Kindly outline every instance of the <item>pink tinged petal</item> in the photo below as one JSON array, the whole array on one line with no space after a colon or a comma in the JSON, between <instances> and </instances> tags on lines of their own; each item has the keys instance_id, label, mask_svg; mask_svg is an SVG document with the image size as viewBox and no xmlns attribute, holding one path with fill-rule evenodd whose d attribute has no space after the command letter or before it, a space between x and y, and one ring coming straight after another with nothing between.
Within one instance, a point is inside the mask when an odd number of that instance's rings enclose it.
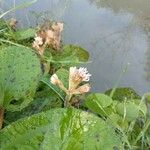
<instances>
[{"instance_id":1,"label":"pink tinged petal","mask_svg":"<svg viewBox=\"0 0 150 150\"><path fill-rule=\"evenodd\" d=\"M89 84L85 84L76 89L72 91L72 94L81 94L89 92L91 88Z\"/></svg>"},{"instance_id":2,"label":"pink tinged petal","mask_svg":"<svg viewBox=\"0 0 150 150\"><path fill-rule=\"evenodd\" d=\"M77 70L77 68L75 67L70 67L69 72L69 90L74 89L77 87L77 83L75 82L75 78Z\"/></svg>"},{"instance_id":3,"label":"pink tinged petal","mask_svg":"<svg viewBox=\"0 0 150 150\"><path fill-rule=\"evenodd\" d=\"M75 67L70 67L69 74L72 78L75 74L77 70L77 68Z\"/></svg>"},{"instance_id":4,"label":"pink tinged petal","mask_svg":"<svg viewBox=\"0 0 150 150\"><path fill-rule=\"evenodd\" d=\"M52 27L55 31L60 32L64 31L63 30L63 23L58 22L58 23L53 24Z\"/></svg>"},{"instance_id":5,"label":"pink tinged petal","mask_svg":"<svg viewBox=\"0 0 150 150\"><path fill-rule=\"evenodd\" d=\"M50 79L51 83L55 85L57 85L59 81L58 76L55 74L53 74Z\"/></svg>"},{"instance_id":6,"label":"pink tinged petal","mask_svg":"<svg viewBox=\"0 0 150 150\"><path fill-rule=\"evenodd\" d=\"M47 30L46 34L47 32L47 38L52 39L54 38L54 32L51 30Z\"/></svg>"},{"instance_id":7,"label":"pink tinged petal","mask_svg":"<svg viewBox=\"0 0 150 150\"><path fill-rule=\"evenodd\" d=\"M66 88L64 86L62 82L58 77L56 74L53 74L50 79L50 82L55 85L59 86L59 88L63 90L63 91L67 93L68 92Z\"/></svg>"}]
</instances>

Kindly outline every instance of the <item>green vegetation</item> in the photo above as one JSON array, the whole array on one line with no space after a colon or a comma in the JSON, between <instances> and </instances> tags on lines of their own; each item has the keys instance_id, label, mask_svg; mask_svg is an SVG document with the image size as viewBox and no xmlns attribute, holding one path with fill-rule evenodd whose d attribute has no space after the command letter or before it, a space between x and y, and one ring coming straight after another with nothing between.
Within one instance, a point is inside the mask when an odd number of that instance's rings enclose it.
<instances>
[{"instance_id":1,"label":"green vegetation","mask_svg":"<svg viewBox=\"0 0 150 150\"><path fill-rule=\"evenodd\" d=\"M150 115L149 111L150 97L148 93L143 96L139 96L132 88L117 88L108 90L104 93L93 93L87 94L90 90L90 85L89 83L90 75L85 68L81 68L74 67L84 63L88 63L89 59L89 55L87 51L79 46L75 45L64 45L61 40L61 33L63 29L63 23L57 22L52 22L45 26L43 25L37 28L19 29L16 28L16 22L5 21L1 19L0 24L0 97L0 149L5 150L34 149L38 150L39 149L47 150L51 149L74 150L81 150L85 149L94 150L121 150L125 149L138 150L146 150L150 149Z\"/></svg>"}]
</instances>

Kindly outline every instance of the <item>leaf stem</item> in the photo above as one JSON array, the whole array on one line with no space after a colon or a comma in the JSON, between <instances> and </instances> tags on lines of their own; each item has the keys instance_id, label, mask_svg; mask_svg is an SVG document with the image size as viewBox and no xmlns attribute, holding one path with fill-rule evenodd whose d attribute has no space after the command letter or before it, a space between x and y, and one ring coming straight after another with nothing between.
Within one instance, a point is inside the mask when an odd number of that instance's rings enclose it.
<instances>
[{"instance_id":1,"label":"leaf stem","mask_svg":"<svg viewBox=\"0 0 150 150\"><path fill-rule=\"evenodd\" d=\"M4 118L4 108L0 106L0 129L1 129L3 124Z\"/></svg>"}]
</instances>

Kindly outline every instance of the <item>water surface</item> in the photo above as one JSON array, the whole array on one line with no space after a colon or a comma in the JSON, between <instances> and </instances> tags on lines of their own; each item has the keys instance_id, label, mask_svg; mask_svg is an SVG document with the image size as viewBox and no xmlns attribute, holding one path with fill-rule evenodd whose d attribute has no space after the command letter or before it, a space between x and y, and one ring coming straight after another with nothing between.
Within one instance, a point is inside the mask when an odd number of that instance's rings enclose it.
<instances>
[{"instance_id":1,"label":"water surface","mask_svg":"<svg viewBox=\"0 0 150 150\"><path fill-rule=\"evenodd\" d=\"M10 17L16 17L20 22L20 27L36 25L35 24L43 19L51 19L60 20L65 23L65 29L63 35L63 39L65 43L69 43L76 44L80 45L88 50L91 56L92 63L86 65L89 71L92 75L91 83L93 87L93 91L104 91L114 86L118 79L122 71L127 68L121 79L118 86L125 86L132 87L142 94L146 92L150 91L150 43L150 0L128 0L37 0L39 1L30 7L15 12L7 16ZM1 8L3 11L14 5L20 4L20 2L24 2L28 0L16 0L15 3L11 0L1 1Z\"/></svg>"}]
</instances>

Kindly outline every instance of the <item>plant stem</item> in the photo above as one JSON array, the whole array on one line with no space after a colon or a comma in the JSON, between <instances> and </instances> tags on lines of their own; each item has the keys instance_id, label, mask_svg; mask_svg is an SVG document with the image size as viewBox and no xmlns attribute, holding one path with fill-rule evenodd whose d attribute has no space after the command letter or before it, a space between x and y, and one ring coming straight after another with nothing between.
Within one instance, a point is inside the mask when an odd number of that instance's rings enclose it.
<instances>
[{"instance_id":1,"label":"plant stem","mask_svg":"<svg viewBox=\"0 0 150 150\"><path fill-rule=\"evenodd\" d=\"M64 107L70 107L71 106L70 101L70 100L72 96L73 95L70 94L66 95L66 96L64 104Z\"/></svg>"},{"instance_id":2,"label":"plant stem","mask_svg":"<svg viewBox=\"0 0 150 150\"><path fill-rule=\"evenodd\" d=\"M0 129L1 129L3 124L4 118L4 108L2 107L0 107Z\"/></svg>"}]
</instances>

